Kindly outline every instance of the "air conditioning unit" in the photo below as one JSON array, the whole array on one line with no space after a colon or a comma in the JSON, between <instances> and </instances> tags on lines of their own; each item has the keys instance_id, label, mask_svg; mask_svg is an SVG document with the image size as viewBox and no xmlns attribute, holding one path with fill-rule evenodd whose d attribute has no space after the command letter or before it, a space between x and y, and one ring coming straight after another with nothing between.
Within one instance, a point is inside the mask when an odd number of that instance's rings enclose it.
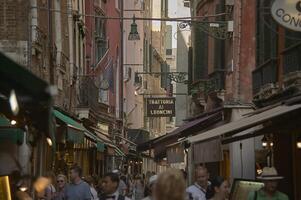
<instances>
[{"instance_id":1,"label":"air conditioning unit","mask_svg":"<svg viewBox=\"0 0 301 200\"><path fill-rule=\"evenodd\" d=\"M228 32L233 32L234 28L234 22L232 21L228 21Z\"/></svg>"},{"instance_id":2,"label":"air conditioning unit","mask_svg":"<svg viewBox=\"0 0 301 200\"><path fill-rule=\"evenodd\" d=\"M183 0L184 7L186 7L190 8L190 0Z\"/></svg>"},{"instance_id":3,"label":"air conditioning unit","mask_svg":"<svg viewBox=\"0 0 301 200\"><path fill-rule=\"evenodd\" d=\"M124 76L124 82L126 82L130 80L131 78L132 71L131 67L126 66L124 69L125 69Z\"/></svg>"}]
</instances>

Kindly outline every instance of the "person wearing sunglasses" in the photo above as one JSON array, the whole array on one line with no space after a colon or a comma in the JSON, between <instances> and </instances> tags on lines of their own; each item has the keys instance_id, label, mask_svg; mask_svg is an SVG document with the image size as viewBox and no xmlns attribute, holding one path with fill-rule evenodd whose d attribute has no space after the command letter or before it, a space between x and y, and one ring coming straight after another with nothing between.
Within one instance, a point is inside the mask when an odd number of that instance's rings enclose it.
<instances>
[{"instance_id":1,"label":"person wearing sunglasses","mask_svg":"<svg viewBox=\"0 0 301 200\"><path fill-rule=\"evenodd\" d=\"M61 174L60 173L57 177L57 190L54 200L63 200L67 199L65 197L65 188L67 181L67 179L65 175Z\"/></svg>"}]
</instances>

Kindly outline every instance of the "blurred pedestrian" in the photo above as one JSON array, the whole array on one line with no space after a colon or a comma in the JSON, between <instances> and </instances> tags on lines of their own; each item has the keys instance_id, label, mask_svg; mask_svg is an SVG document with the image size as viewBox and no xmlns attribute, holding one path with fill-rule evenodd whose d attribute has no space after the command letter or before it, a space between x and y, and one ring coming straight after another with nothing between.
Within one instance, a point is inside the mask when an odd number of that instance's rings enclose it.
<instances>
[{"instance_id":1,"label":"blurred pedestrian","mask_svg":"<svg viewBox=\"0 0 301 200\"><path fill-rule=\"evenodd\" d=\"M136 200L142 200L144 197L144 183L141 176L139 175L138 174L135 178L134 183L133 199Z\"/></svg>"},{"instance_id":2,"label":"blurred pedestrian","mask_svg":"<svg viewBox=\"0 0 301 200\"><path fill-rule=\"evenodd\" d=\"M189 200L206 200L206 196L207 188L210 184L209 179L209 174L207 168L203 166L197 166L195 170L195 183L187 188L186 191L189 196Z\"/></svg>"},{"instance_id":3,"label":"blurred pedestrian","mask_svg":"<svg viewBox=\"0 0 301 200\"><path fill-rule=\"evenodd\" d=\"M90 186L91 200L99 200L97 190L96 192L95 185L95 181L93 177L92 176L88 176L85 180L89 185Z\"/></svg>"},{"instance_id":4,"label":"blurred pedestrian","mask_svg":"<svg viewBox=\"0 0 301 200\"><path fill-rule=\"evenodd\" d=\"M45 198L43 199L48 200L54 200L55 195L56 193L55 184L56 178L54 172L49 171L48 173L47 171L46 178L48 178L50 182L50 183L45 189Z\"/></svg>"},{"instance_id":5,"label":"blurred pedestrian","mask_svg":"<svg viewBox=\"0 0 301 200\"><path fill-rule=\"evenodd\" d=\"M120 194L121 194L125 196L127 195L128 191L128 187L126 183L127 181L126 182L126 177L123 175L121 175L120 178L119 188L118 189Z\"/></svg>"},{"instance_id":6,"label":"blurred pedestrian","mask_svg":"<svg viewBox=\"0 0 301 200\"><path fill-rule=\"evenodd\" d=\"M209 186L208 186L206 194L206 198L209 200L224 200L228 199L229 195L229 187L230 189L229 183L227 180L222 177L217 177L215 178L214 178Z\"/></svg>"},{"instance_id":7,"label":"blurred pedestrian","mask_svg":"<svg viewBox=\"0 0 301 200\"><path fill-rule=\"evenodd\" d=\"M260 177L257 177L258 180L260 180L264 183L264 187L257 191L253 192L250 193L248 199L249 200L289 200L288 196L286 194L282 193L277 190L278 184L278 182L284 178L284 177L278 175L278 174L277 170L273 167L269 168L270 167L265 167Z\"/></svg>"},{"instance_id":8,"label":"blurred pedestrian","mask_svg":"<svg viewBox=\"0 0 301 200\"><path fill-rule=\"evenodd\" d=\"M53 199L58 200L65 200L65 188L67 183L67 179L65 175L61 174L60 174L58 175L57 176L57 191L55 195L55 198Z\"/></svg>"},{"instance_id":9,"label":"blurred pedestrian","mask_svg":"<svg viewBox=\"0 0 301 200\"><path fill-rule=\"evenodd\" d=\"M154 196L155 194L155 200L184 200L185 198L185 184L183 176L180 170L174 169L168 169L168 170L160 174L158 177L155 187Z\"/></svg>"},{"instance_id":10,"label":"blurred pedestrian","mask_svg":"<svg viewBox=\"0 0 301 200\"><path fill-rule=\"evenodd\" d=\"M67 185L65 194L66 200L91 200L91 195L90 188L89 184L84 181L81 179L82 175L82 170L79 166L75 165L71 167L70 175L71 181L72 182L68 185Z\"/></svg>"},{"instance_id":11,"label":"blurred pedestrian","mask_svg":"<svg viewBox=\"0 0 301 200\"><path fill-rule=\"evenodd\" d=\"M155 185L158 177L156 176L158 175L154 175L150 177L149 180L149 181L146 188L147 191L145 196L147 196L142 200L154 200L155 190Z\"/></svg>"},{"instance_id":12,"label":"blurred pedestrian","mask_svg":"<svg viewBox=\"0 0 301 200\"><path fill-rule=\"evenodd\" d=\"M107 173L104 177L102 183L103 194L102 195L101 194L99 199L102 200L131 200L119 193L118 189L119 183L119 178L118 174L114 173Z\"/></svg>"}]
</instances>

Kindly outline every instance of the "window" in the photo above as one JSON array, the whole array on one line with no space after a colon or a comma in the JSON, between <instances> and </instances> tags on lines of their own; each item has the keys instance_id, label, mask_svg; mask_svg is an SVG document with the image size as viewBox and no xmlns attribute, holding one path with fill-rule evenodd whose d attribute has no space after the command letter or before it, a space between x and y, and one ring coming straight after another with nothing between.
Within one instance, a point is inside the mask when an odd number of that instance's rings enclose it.
<instances>
[{"instance_id":1,"label":"window","mask_svg":"<svg viewBox=\"0 0 301 200\"><path fill-rule=\"evenodd\" d=\"M100 61L107 51L108 47L108 41L106 35L106 21L103 19L99 18L95 18L95 55L96 63L98 63ZM101 16L100 14L99 16Z\"/></svg>"},{"instance_id":2,"label":"window","mask_svg":"<svg viewBox=\"0 0 301 200\"><path fill-rule=\"evenodd\" d=\"M123 0L115 0L115 3L116 9L121 10L121 1Z\"/></svg>"},{"instance_id":3,"label":"window","mask_svg":"<svg viewBox=\"0 0 301 200\"><path fill-rule=\"evenodd\" d=\"M278 50L277 43L277 32L277 27L278 27L277 23L273 20L269 10L270 8L271 0L262 1L258 0L257 3L257 54L257 66L259 66L269 60L273 58L277 57L277 48Z\"/></svg>"},{"instance_id":4,"label":"window","mask_svg":"<svg viewBox=\"0 0 301 200\"><path fill-rule=\"evenodd\" d=\"M101 74L100 77L100 85L99 90L98 101L99 103L103 103L108 104L109 102L108 94L109 96L108 89L108 84L107 80L104 79L103 74Z\"/></svg>"}]
</instances>

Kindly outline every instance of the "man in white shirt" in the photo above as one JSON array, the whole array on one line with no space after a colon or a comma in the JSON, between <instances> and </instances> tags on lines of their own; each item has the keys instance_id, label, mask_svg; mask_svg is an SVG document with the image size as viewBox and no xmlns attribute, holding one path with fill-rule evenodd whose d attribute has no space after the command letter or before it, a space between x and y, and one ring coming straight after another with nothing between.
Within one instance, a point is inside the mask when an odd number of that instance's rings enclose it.
<instances>
[{"instance_id":1,"label":"man in white shirt","mask_svg":"<svg viewBox=\"0 0 301 200\"><path fill-rule=\"evenodd\" d=\"M99 200L130 200L130 199L126 197L121 194L120 195L118 190L119 182L119 175L115 173L107 173L104 177L102 184L102 187L104 194L100 196Z\"/></svg>"},{"instance_id":2,"label":"man in white shirt","mask_svg":"<svg viewBox=\"0 0 301 200\"><path fill-rule=\"evenodd\" d=\"M187 188L186 191L189 196L189 200L206 200L206 192L207 188L210 183L209 181L208 183L209 178L209 174L207 168L202 166L198 166L195 170L195 183Z\"/></svg>"}]
</instances>

